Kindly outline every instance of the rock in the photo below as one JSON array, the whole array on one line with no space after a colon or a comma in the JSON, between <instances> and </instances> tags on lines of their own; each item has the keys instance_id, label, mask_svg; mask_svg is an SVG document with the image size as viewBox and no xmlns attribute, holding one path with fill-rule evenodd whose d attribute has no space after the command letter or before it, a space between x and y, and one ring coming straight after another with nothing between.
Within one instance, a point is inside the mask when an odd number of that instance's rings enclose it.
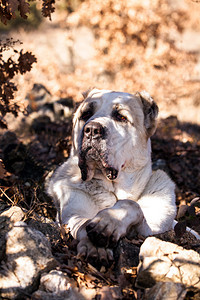
<instances>
[{"instance_id":1,"label":"rock","mask_svg":"<svg viewBox=\"0 0 200 300\"><path fill-rule=\"evenodd\" d=\"M105 286L103 287L98 291L96 299L99 299L99 296L101 300L110 300L119 299L123 299L123 298L120 287L115 287Z\"/></svg>"},{"instance_id":2,"label":"rock","mask_svg":"<svg viewBox=\"0 0 200 300\"><path fill-rule=\"evenodd\" d=\"M51 244L52 245L56 245L57 243L60 239L60 228L58 225L58 224L47 218L42 216L37 215L39 214L34 213L34 218L27 220L27 224L32 228L33 228L43 233Z\"/></svg>"},{"instance_id":3,"label":"rock","mask_svg":"<svg viewBox=\"0 0 200 300\"><path fill-rule=\"evenodd\" d=\"M181 237L177 237L177 236L174 230L169 230L169 231L155 235L155 237L161 240L168 242L174 243L185 248L186 249L190 249L194 250L194 248L196 252L200 253L200 247L199 240L190 232L186 231Z\"/></svg>"},{"instance_id":4,"label":"rock","mask_svg":"<svg viewBox=\"0 0 200 300\"><path fill-rule=\"evenodd\" d=\"M37 299L54 300L62 300L66 299L75 300L83 300L84 298L77 292L75 290L72 286L70 282L70 280L67 275L60 271L57 270L53 270L48 273L45 273L41 276L39 290L35 292L32 296L32 300Z\"/></svg>"},{"instance_id":5,"label":"rock","mask_svg":"<svg viewBox=\"0 0 200 300\"><path fill-rule=\"evenodd\" d=\"M130 241L128 239L124 238L125 239L121 239L116 248L114 251L114 258L116 262L115 268L116 270L117 275L123 274L125 271L126 270L133 267L137 267L139 262L139 247L135 245Z\"/></svg>"},{"instance_id":6,"label":"rock","mask_svg":"<svg viewBox=\"0 0 200 300\"><path fill-rule=\"evenodd\" d=\"M140 259L140 263L138 267L138 275L136 283L137 287L148 288L152 287L158 282L171 282L183 284L187 288L193 287L199 289L200 289L200 282L199 278L200 270L200 255L196 252L192 250L187 250L175 244L169 242L165 242L158 239L154 237L148 237L142 245L140 251L139 257Z\"/></svg>"},{"instance_id":7,"label":"rock","mask_svg":"<svg viewBox=\"0 0 200 300\"><path fill-rule=\"evenodd\" d=\"M6 242L5 241L5 235L1 233L0 240L0 263L4 257L5 251Z\"/></svg>"},{"instance_id":8,"label":"rock","mask_svg":"<svg viewBox=\"0 0 200 300\"><path fill-rule=\"evenodd\" d=\"M175 299L182 300L185 298L187 291L185 287L182 284L170 282L159 282L150 289L146 289L145 292L144 300L158 300L163 299L161 300Z\"/></svg>"},{"instance_id":9,"label":"rock","mask_svg":"<svg viewBox=\"0 0 200 300\"><path fill-rule=\"evenodd\" d=\"M4 211L0 214L0 233L1 231L0 240L0 263L3 258L4 258L5 252L6 238L6 234L13 226L15 222L23 220L24 216L25 216L21 208L17 207L18 206L14 206Z\"/></svg>"},{"instance_id":10,"label":"rock","mask_svg":"<svg viewBox=\"0 0 200 300\"><path fill-rule=\"evenodd\" d=\"M63 300L68 299L68 298L62 295L58 296L59 295L49 293L39 290L37 291L33 294L32 295L31 299L34 300ZM71 298L74 300L76 299L75 297L75 299Z\"/></svg>"},{"instance_id":11,"label":"rock","mask_svg":"<svg viewBox=\"0 0 200 300\"><path fill-rule=\"evenodd\" d=\"M12 228L13 224L16 222L23 220L23 219L25 215L20 207L16 206L13 206L6 210L0 214L0 230L5 230L7 231Z\"/></svg>"},{"instance_id":12,"label":"rock","mask_svg":"<svg viewBox=\"0 0 200 300\"><path fill-rule=\"evenodd\" d=\"M65 274L61 271L55 270L51 270L47 275L46 273L41 276L40 285L39 289L40 289L47 292L60 294L58 293L66 292L70 285L70 281L66 274Z\"/></svg>"},{"instance_id":13,"label":"rock","mask_svg":"<svg viewBox=\"0 0 200 300\"><path fill-rule=\"evenodd\" d=\"M9 270L7 266L4 261L1 263L0 270L0 299L4 298L9 299L15 299L18 294L19 294L19 290L16 289L20 289L20 284L17 278L13 272Z\"/></svg>"},{"instance_id":14,"label":"rock","mask_svg":"<svg viewBox=\"0 0 200 300\"><path fill-rule=\"evenodd\" d=\"M50 244L45 236L40 232L29 227L22 221L14 224L13 228L7 233L6 240L6 262L3 262L1 266L2 271L0 275L0 289L2 297L7 297L8 299L12 299L20 296L24 293L32 293L37 286L39 278L42 273L47 271L53 268L58 264L56 260L52 256Z\"/></svg>"}]
</instances>

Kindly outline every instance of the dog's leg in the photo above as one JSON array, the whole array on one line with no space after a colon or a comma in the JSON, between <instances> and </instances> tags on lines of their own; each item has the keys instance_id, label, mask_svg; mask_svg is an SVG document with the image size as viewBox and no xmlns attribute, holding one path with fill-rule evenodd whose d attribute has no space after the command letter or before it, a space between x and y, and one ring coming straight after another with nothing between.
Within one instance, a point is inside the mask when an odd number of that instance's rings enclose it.
<instances>
[{"instance_id":1,"label":"dog's leg","mask_svg":"<svg viewBox=\"0 0 200 300\"><path fill-rule=\"evenodd\" d=\"M79 258L80 257L87 259L91 264L95 264L95 266L102 265L106 266L110 265L113 261L113 253L111 249L107 248L98 247L93 244L89 239L87 235L86 228L87 225L90 221L90 219L80 217L80 216L76 215L75 217L75 215L69 219L69 223L72 227L72 223L74 225L73 227L73 231L70 232L74 234L74 236L78 241L77 250Z\"/></svg>"},{"instance_id":2,"label":"dog's leg","mask_svg":"<svg viewBox=\"0 0 200 300\"><path fill-rule=\"evenodd\" d=\"M110 208L104 209L97 214L86 226L87 234L92 243L97 246L102 247L111 247L115 246L118 241L121 237L125 236L129 228L134 225L142 223L143 218L143 214L141 209L139 205L135 201L131 200L119 200L114 206Z\"/></svg>"},{"instance_id":3,"label":"dog's leg","mask_svg":"<svg viewBox=\"0 0 200 300\"><path fill-rule=\"evenodd\" d=\"M155 234L162 233L169 230L173 228L173 222L176 215L175 193L174 192L175 185L168 176L167 174L160 170L158 170L152 174L151 178L144 192L141 196L138 202L142 210L144 215L144 219L142 223L137 226L137 231L141 234L145 236Z\"/></svg>"},{"instance_id":4,"label":"dog's leg","mask_svg":"<svg viewBox=\"0 0 200 300\"><path fill-rule=\"evenodd\" d=\"M86 228L87 224L91 221L89 220L94 217L98 211L98 209L95 204L90 197L90 195L82 191L77 190L69 188L67 188L67 192L63 193L64 197L61 198L59 206L57 205L59 213L59 217L62 223L63 224L67 224L73 237L77 239L78 243L77 248L78 256L82 257L88 260L91 264L107 266L112 263L113 259L113 255L112 250L108 248L106 249L100 247L96 247L89 239L87 235ZM59 196L54 194L54 201L56 202L55 198Z\"/></svg>"}]
</instances>

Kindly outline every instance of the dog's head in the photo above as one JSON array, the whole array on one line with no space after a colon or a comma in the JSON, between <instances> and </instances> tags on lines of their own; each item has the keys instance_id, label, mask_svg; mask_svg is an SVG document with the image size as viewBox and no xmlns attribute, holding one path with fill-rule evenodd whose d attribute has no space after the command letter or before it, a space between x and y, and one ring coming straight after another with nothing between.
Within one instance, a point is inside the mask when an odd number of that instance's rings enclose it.
<instances>
[{"instance_id":1,"label":"dog's head","mask_svg":"<svg viewBox=\"0 0 200 300\"><path fill-rule=\"evenodd\" d=\"M144 92L133 94L103 90L93 89L84 94L85 99L78 108L75 114L73 122L73 154L78 155L80 168L83 180L91 180L96 172L101 172L108 180L116 180L119 176L121 170L127 170L140 169L146 164L149 157L149 152L148 141L150 136L154 133L156 126L156 119L158 112L158 107L148 93Z\"/></svg>"}]
</instances>

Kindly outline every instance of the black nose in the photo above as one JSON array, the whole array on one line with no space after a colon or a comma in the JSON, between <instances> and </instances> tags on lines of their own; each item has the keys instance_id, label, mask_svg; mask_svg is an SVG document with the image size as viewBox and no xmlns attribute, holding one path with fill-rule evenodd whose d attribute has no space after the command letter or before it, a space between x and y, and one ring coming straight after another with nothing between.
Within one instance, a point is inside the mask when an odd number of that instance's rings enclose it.
<instances>
[{"instance_id":1,"label":"black nose","mask_svg":"<svg viewBox=\"0 0 200 300\"><path fill-rule=\"evenodd\" d=\"M88 138L98 139L99 138L105 138L105 128L99 123L93 122L89 122L89 123L85 125L84 130L84 136Z\"/></svg>"}]
</instances>

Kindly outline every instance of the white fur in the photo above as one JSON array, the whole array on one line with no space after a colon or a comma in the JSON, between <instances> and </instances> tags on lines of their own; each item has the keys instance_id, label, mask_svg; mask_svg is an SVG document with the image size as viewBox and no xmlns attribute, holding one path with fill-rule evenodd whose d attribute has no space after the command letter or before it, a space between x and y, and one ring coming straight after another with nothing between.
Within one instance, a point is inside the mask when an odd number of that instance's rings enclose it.
<instances>
[{"instance_id":1,"label":"white fur","mask_svg":"<svg viewBox=\"0 0 200 300\"><path fill-rule=\"evenodd\" d=\"M91 220L97 224L98 230L105 230L107 234L113 234L117 240L126 234L127 229L131 224L141 234L145 236L164 232L172 228L176 212L174 184L165 172L159 170L152 173L151 164L151 149L150 140L147 136L145 131L143 105L138 95L94 89L90 92L75 114L73 129L73 146L70 158L64 164L59 167L49 182L48 192L53 198L57 206L60 217L63 223L68 225L74 238L77 238L80 242L78 249L82 249L87 246L89 250L90 244L85 227L86 221ZM102 170L95 169L93 176L89 181L82 181L81 174L78 164L78 157L80 138L84 124L83 121L79 121L79 116L84 107L92 101L95 101L95 112L91 119L107 127L109 135L106 142L109 163L119 170L118 178L113 181L109 181ZM112 119L111 114L112 110L115 105L119 105L123 113L128 119L127 124L122 124ZM143 93L142 96L149 97L151 103L154 101L147 93Z\"/></svg>"}]
</instances>

